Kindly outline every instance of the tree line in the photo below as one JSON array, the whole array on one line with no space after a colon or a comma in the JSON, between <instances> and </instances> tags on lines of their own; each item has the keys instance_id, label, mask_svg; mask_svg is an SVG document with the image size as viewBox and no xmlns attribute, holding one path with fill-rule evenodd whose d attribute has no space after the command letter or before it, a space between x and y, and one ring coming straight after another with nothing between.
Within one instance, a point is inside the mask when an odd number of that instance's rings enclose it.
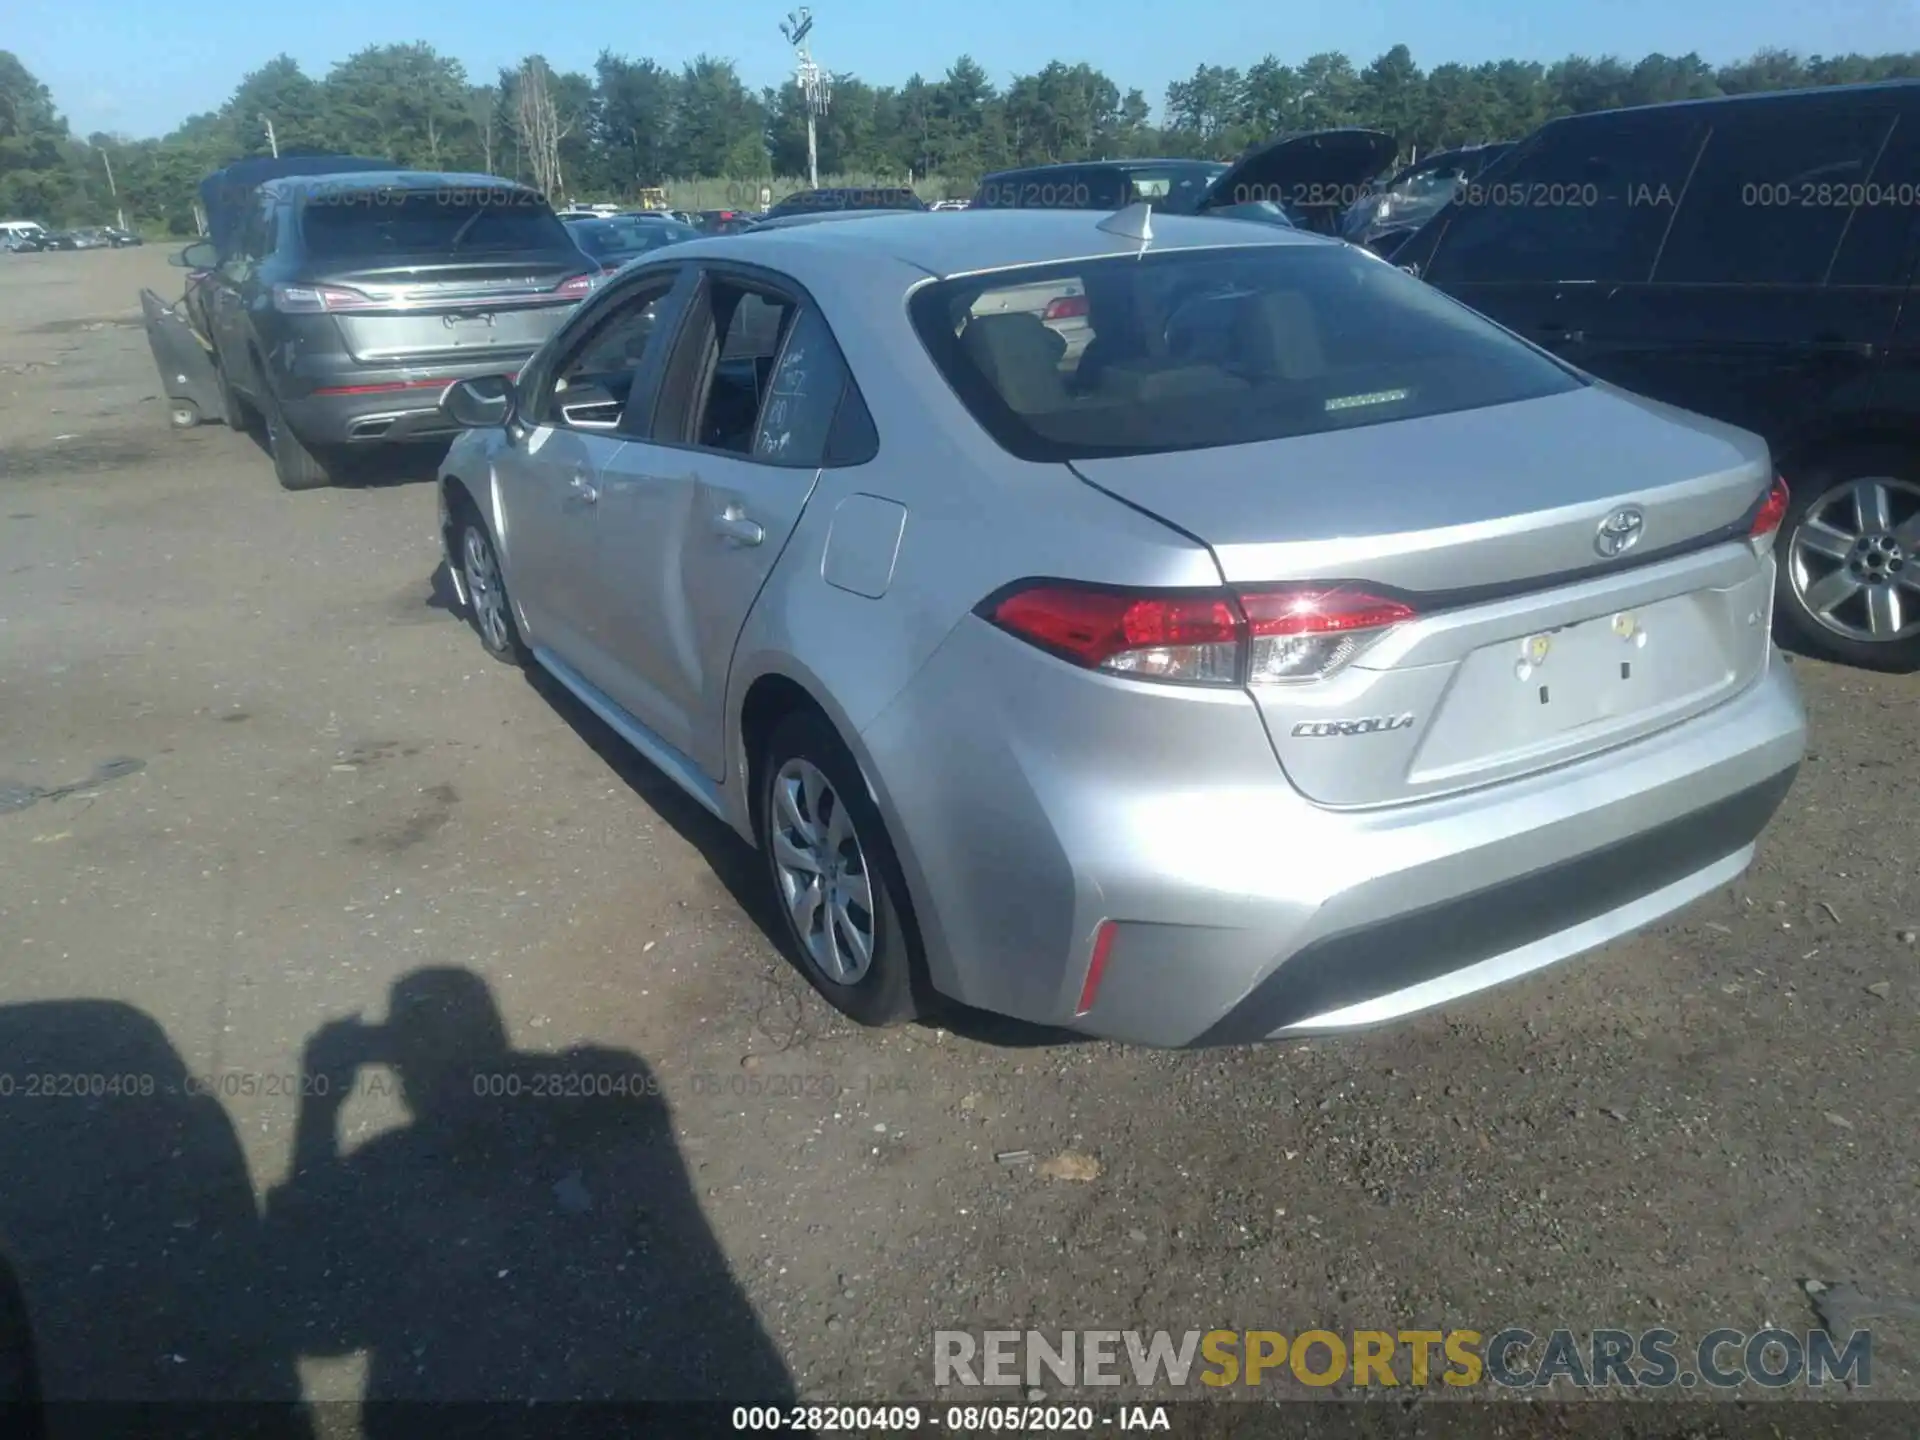
<instances>
[{"instance_id":1,"label":"tree line","mask_svg":"<svg viewBox=\"0 0 1920 1440\"><path fill-rule=\"evenodd\" d=\"M779 195L806 173L806 104L796 85L753 90L729 61L704 55L678 68L603 51L590 72L556 71L538 54L477 84L457 60L421 43L363 48L316 79L283 54L245 76L225 103L157 139L72 135L47 88L12 53L0 51L0 216L58 223L108 223L115 215L174 234L192 234L195 187L205 173L240 157L336 151L390 158L403 166L489 172L532 182L552 195L618 199L661 185L681 204L752 204L763 185ZM966 55L935 80L915 74L897 87L836 75L830 108L818 125L819 171L826 177L913 184L928 196L968 194L981 173L1018 164L1151 155L1228 159L1275 133L1358 124L1392 132L1404 157L1454 145L1521 136L1552 117L1607 108L1802 86L1920 77L1920 53L1810 57L1772 49L1718 68L1697 56L1571 57L1551 65L1509 60L1422 69L1403 44L1358 68L1342 53L1315 54L1292 65L1270 55L1245 69L1208 65L1167 86L1158 115L1141 89L1124 89L1095 66L1057 61L999 86Z\"/></svg>"}]
</instances>

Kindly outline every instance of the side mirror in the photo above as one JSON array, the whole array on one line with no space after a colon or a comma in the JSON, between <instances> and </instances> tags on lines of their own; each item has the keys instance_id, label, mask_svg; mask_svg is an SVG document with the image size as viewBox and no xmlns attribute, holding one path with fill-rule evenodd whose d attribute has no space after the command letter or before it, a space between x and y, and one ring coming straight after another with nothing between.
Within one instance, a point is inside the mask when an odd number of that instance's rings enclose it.
<instances>
[{"instance_id":1,"label":"side mirror","mask_svg":"<svg viewBox=\"0 0 1920 1440\"><path fill-rule=\"evenodd\" d=\"M216 247L210 242L205 240L192 243L169 257L169 263L175 267L199 270L210 270L218 267L220 261Z\"/></svg>"},{"instance_id":2,"label":"side mirror","mask_svg":"<svg viewBox=\"0 0 1920 1440\"><path fill-rule=\"evenodd\" d=\"M514 416L517 401L512 377L504 375L490 375L456 381L443 393L439 407L444 416L463 428L476 429L498 428L509 424Z\"/></svg>"}]
</instances>

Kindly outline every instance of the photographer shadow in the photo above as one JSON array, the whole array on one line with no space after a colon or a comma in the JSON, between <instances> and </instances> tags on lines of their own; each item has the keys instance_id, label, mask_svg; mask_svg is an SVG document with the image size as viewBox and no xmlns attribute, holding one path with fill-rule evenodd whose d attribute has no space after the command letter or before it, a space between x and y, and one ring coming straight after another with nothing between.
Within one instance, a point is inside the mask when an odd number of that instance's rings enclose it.
<instances>
[{"instance_id":1,"label":"photographer shadow","mask_svg":"<svg viewBox=\"0 0 1920 1440\"><path fill-rule=\"evenodd\" d=\"M207 1440L307 1440L314 1434L292 1353L279 1327L276 1299L262 1283L256 1195L238 1135L219 1100L197 1092L182 1058L157 1022L132 1006L105 1000L56 1000L0 1006L0 1435L203 1437Z\"/></svg>"},{"instance_id":2,"label":"photographer shadow","mask_svg":"<svg viewBox=\"0 0 1920 1440\"><path fill-rule=\"evenodd\" d=\"M423 1419L412 1402L508 1401L462 1413L462 1434L557 1433L540 1402L666 1400L791 1401L785 1368L710 1233L677 1149L666 1104L646 1064L627 1052L589 1047L549 1056L514 1052L486 982L463 968L419 970L394 983L385 1024L333 1021L309 1038L290 1178L267 1197L261 1250L292 1348L306 1357L367 1352L362 1431L371 1440L418 1433ZM411 1121L342 1153L339 1120L344 1102L379 1076L375 1066L392 1071Z\"/></svg>"}]
</instances>

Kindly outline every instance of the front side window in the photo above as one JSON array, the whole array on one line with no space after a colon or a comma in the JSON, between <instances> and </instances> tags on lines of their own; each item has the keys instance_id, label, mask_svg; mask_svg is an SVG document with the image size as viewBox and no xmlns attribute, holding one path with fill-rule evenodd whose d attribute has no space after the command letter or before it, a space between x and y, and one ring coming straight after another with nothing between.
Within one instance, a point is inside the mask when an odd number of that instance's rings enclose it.
<instances>
[{"instance_id":1,"label":"front side window","mask_svg":"<svg viewBox=\"0 0 1920 1440\"><path fill-rule=\"evenodd\" d=\"M975 418L1005 449L1024 459L1054 461L1244 444L1503 404L1577 389L1583 381L1489 322L1381 261L1343 245L1277 245L1181 251L1005 271L928 284L910 302L914 324L935 363ZM1073 306L1055 303L1077 291Z\"/></svg>"},{"instance_id":2,"label":"front side window","mask_svg":"<svg viewBox=\"0 0 1920 1440\"><path fill-rule=\"evenodd\" d=\"M635 429L643 425L641 413L652 395L635 395L635 384L656 333L658 319L678 275L670 271L647 283L610 312L553 368L554 379L534 418L540 424L586 430Z\"/></svg>"}]
</instances>

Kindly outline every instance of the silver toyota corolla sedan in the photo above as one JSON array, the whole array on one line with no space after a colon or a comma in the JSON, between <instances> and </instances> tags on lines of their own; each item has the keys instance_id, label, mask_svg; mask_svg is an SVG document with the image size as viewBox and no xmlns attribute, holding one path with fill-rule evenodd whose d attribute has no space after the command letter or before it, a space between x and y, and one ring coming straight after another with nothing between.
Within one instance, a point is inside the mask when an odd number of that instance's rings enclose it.
<instances>
[{"instance_id":1,"label":"silver toyota corolla sedan","mask_svg":"<svg viewBox=\"0 0 1920 1440\"><path fill-rule=\"evenodd\" d=\"M1340 242L1236 220L1148 215L1029 211L883 216L685 243L628 269L581 307L517 376L459 383L442 404L464 426L441 477L440 532L456 583L488 651L543 667L692 796L759 848L808 977L835 1006L864 1023L899 1022L939 998L1155 1046L1213 1044L1380 1023L1537 969L1641 928L1741 874L1802 759L1805 713L1769 642L1773 538L1787 499L1756 437L1600 385L1383 262ZM1041 286L1084 297L1085 343L1075 348L1019 297Z\"/></svg>"}]
</instances>

